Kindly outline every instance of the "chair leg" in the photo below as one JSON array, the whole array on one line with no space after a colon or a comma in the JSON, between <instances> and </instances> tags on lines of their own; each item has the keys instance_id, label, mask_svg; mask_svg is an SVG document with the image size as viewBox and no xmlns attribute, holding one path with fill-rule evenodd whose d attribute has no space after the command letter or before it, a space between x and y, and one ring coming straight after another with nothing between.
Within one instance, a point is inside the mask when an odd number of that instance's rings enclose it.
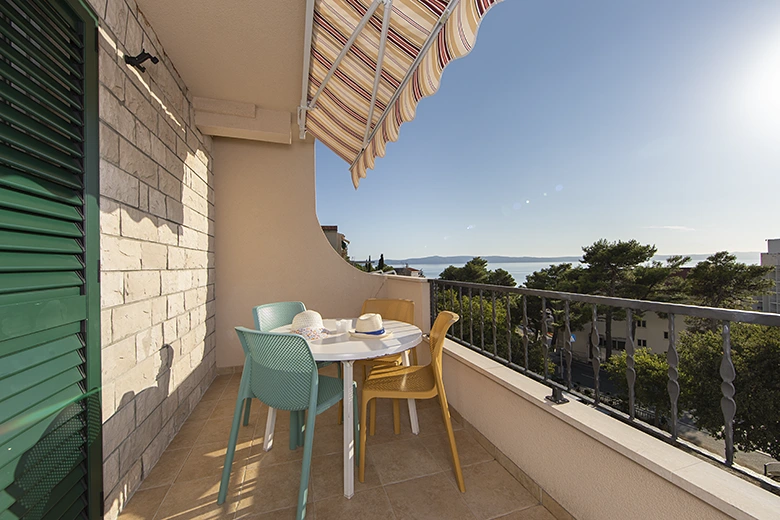
<instances>
[{"instance_id":1,"label":"chair leg","mask_svg":"<svg viewBox=\"0 0 780 520\"><path fill-rule=\"evenodd\" d=\"M398 399L393 399L393 412L394 428L394 432L397 436L401 433L400 422L400 403Z\"/></svg>"},{"instance_id":2,"label":"chair leg","mask_svg":"<svg viewBox=\"0 0 780 520\"><path fill-rule=\"evenodd\" d=\"M239 397L236 404L227 450L225 458L224 465L217 503L222 505L225 501L229 485L230 474L232 467L240 424L243 406L243 399Z\"/></svg>"},{"instance_id":3,"label":"chair leg","mask_svg":"<svg viewBox=\"0 0 780 520\"><path fill-rule=\"evenodd\" d=\"M358 458L359 460L358 479L360 482L364 482L365 472L366 448L367 441L366 434L366 426L367 418L366 413L368 406L368 402L361 396L361 409L362 413L360 416L360 429L359 454Z\"/></svg>"},{"instance_id":4,"label":"chair leg","mask_svg":"<svg viewBox=\"0 0 780 520\"><path fill-rule=\"evenodd\" d=\"M440 389L439 396L441 407L450 445L457 484L460 491L464 493L466 492L458 454L450 417L446 396L442 388Z\"/></svg>"},{"instance_id":5,"label":"chair leg","mask_svg":"<svg viewBox=\"0 0 780 520\"><path fill-rule=\"evenodd\" d=\"M244 426L248 426L249 422L250 412L252 399L251 398L247 398L246 400L245 398L245 407L244 411L243 424Z\"/></svg>"},{"instance_id":6,"label":"chair leg","mask_svg":"<svg viewBox=\"0 0 780 520\"><path fill-rule=\"evenodd\" d=\"M311 469L311 462L316 413L316 408L310 408L305 426L303 463L299 490L297 516L296 517L297 520L303 520L306 515L306 507L308 496L309 481Z\"/></svg>"},{"instance_id":7,"label":"chair leg","mask_svg":"<svg viewBox=\"0 0 780 520\"><path fill-rule=\"evenodd\" d=\"M302 447L304 445L304 441L306 418L306 412L302 410L298 412L298 423L299 427L297 432L298 436L298 444L297 442L298 447Z\"/></svg>"},{"instance_id":8,"label":"chair leg","mask_svg":"<svg viewBox=\"0 0 780 520\"><path fill-rule=\"evenodd\" d=\"M276 415L276 409L269 407L267 417L263 448L265 452L272 450L274 439L274 434Z\"/></svg>"},{"instance_id":9,"label":"chair leg","mask_svg":"<svg viewBox=\"0 0 780 520\"><path fill-rule=\"evenodd\" d=\"M371 436L375 435L376 425L376 408L377 400L373 398L370 403L370 430L369 432Z\"/></svg>"},{"instance_id":10,"label":"chair leg","mask_svg":"<svg viewBox=\"0 0 780 520\"><path fill-rule=\"evenodd\" d=\"M299 419L299 415L297 411L290 411L290 420L289 443L289 449L292 451L296 450L298 446L298 431L300 430Z\"/></svg>"},{"instance_id":11,"label":"chair leg","mask_svg":"<svg viewBox=\"0 0 780 520\"><path fill-rule=\"evenodd\" d=\"M361 429L360 426L358 410L357 389L357 384L353 382L353 420L354 428L355 450L356 455L355 460L356 464L359 464L360 456L360 447L361 443L359 434Z\"/></svg>"}]
</instances>

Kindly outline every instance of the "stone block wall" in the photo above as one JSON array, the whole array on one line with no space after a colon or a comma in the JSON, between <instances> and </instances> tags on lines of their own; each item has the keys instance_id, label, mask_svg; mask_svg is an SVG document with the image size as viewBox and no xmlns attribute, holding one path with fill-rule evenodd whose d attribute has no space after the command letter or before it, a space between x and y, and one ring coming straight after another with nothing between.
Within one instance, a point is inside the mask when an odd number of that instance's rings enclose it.
<instances>
[{"instance_id":1,"label":"stone block wall","mask_svg":"<svg viewBox=\"0 0 780 520\"><path fill-rule=\"evenodd\" d=\"M100 108L101 258L104 484L106 519L114 518L150 471L216 375L214 261L214 208L211 139L195 129L191 95L134 0L89 0L100 19ZM157 65L148 60L144 73L124 63L124 54L137 55L142 48L161 59Z\"/></svg>"}]
</instances>

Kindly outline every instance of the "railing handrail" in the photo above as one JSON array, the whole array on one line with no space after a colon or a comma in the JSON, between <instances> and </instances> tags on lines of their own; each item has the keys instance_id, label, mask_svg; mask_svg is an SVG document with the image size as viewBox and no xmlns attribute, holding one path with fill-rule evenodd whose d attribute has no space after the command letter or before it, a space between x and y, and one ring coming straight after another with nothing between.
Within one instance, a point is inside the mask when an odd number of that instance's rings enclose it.
<instances>
[{"instance_id":1,"label":"railing handrail","mask_svg":"<svg viewBox=\"0 0 780 520\"><path fill-rule=\"evenodd\" d=\"M431 283L511 293L579 303L585 303L630 309L636 311L647 311L671 314L682 314L699 318L741 322L752 324L780 327L780 314L733 309L718 308L684 304L668 303L646 300L642 300L546 290L532 289L521 287L514 287L437 279L428 279Z\"/></svg>"}]
</instances>

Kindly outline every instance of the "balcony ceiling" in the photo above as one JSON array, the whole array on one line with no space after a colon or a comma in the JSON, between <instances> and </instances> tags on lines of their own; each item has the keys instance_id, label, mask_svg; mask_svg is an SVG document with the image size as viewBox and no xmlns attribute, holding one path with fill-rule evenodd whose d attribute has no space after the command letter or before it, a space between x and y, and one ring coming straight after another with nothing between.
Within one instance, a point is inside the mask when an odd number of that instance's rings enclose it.
<instances>
[{"instance_id":1,"label":"balcony ceiling","mask_svg":"<svg viewBox=\"0 0 780 520\"><path fill-rule=\"evenodd\" d=\"M163 47L194 96L251 103L266 109L295 112L300 99L306 1L248 0L233 2L215 2L211 0L137 0L140 9L154 29Z\"/></svg>"}]
</instances>

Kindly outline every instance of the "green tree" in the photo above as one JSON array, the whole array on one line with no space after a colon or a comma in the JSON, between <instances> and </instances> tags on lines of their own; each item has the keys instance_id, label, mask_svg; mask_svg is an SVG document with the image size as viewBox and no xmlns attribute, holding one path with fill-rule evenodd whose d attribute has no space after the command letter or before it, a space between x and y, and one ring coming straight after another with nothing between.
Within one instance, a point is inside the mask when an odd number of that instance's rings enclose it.
<instances>
[{"instance_id":1,"label":"green tree","mask_svg":"<svg viewBox=\"0 0 780 520\"><path fill-rule=\"evenodd\" d=\"M488 270L488 261L480 257L476 257L468 261L464 266L459 268L452 265L448 266L440 275L440 279L445 280L508 286L514 287L516 284L514 278L506 271L500 268L494 271Z\"/></svg>"},{"instance_id":2,"label":"green tree","mask_svg":"<svg viewBox=\"0 0 780 520\"><path fill-rule=\"evenodd\" d=\"M667 391L668 371L668 364L664 355L655 354L645 347L636 350L634 358L636 375L635 386L635 403L654 412L654 425L660 426L661 418L670 416L670 399ZM626 378L627 358L627 353L623 351L607 360L604 367L608 374L611 381L616 385L620 397L627 402L628 398L628 383Z\"/></svg>"},{"instance_id":3,"label":"green tree","mask_svg":"<svg viewBox=\"0 0 780 520\"><path fill-rule=\"evenodd\" d=\"M780 364L780 332L778 328L744 324L734 324L731 329L732 358L736 373L734 384L735 389L736 415L734 419L734 441L737 448L743 451L761 450L776 458L780 458L780 379L776 373ZM722 335L718 330L684 332L679 338L681 404L696 420L697 425L719 438L723 438L724 428L724 419L721 408L722 392L720 370L723 353Z\"/></svg>"},{"instance_id":4,"label":"green tree","mask_svg":"<svg viewBox=\"0 0 780 520\"><path fill-rule=\"evenodd\" d=\"M384 259L383 254L380 254L380 258L377 265L377 269L383 271L385 267L385 263Z\"/></svg>"}]
</instances>

